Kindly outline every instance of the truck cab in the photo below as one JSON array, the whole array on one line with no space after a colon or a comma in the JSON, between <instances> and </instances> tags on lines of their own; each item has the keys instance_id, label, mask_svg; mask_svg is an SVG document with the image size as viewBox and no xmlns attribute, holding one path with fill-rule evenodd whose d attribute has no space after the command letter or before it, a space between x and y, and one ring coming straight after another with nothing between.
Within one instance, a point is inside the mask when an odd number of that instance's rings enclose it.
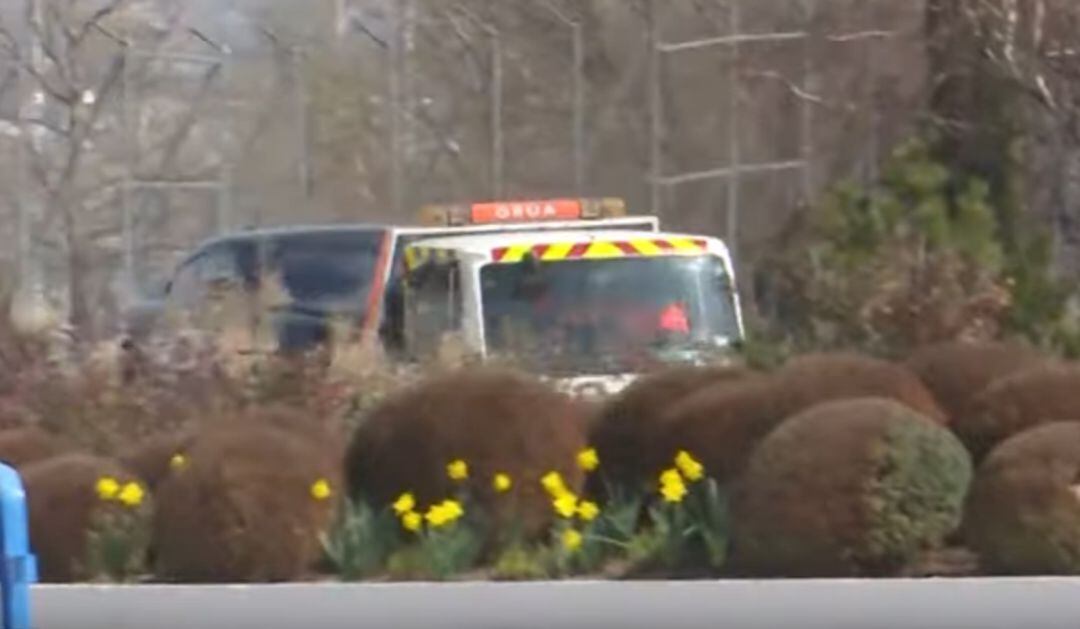
<instances>
[{"instance_id":1,"label":"truck cab","mask_svg":"<svg viewBox=\"0 0 1080 629\"><path fill-rule=\"evenodd\" d=\"M405 356L412 361L430 361L447 342L457 342L482 361L502 356L557 383L564 391L589 398L615 393L640 374L659 364L722 362L745 334L729 249L717 238L654 231L570 229L558 231L448 236L418 240L405 249L406 274L403 279Z\"/></svg>"}]
</instances>

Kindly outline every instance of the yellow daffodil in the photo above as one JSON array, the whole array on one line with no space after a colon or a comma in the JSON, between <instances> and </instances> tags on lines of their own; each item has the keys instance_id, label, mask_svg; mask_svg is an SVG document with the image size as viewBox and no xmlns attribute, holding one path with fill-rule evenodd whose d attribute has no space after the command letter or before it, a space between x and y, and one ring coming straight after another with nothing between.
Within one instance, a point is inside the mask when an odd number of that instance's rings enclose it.
<instances>
[{"instance_id":1,"label":"yellow daffodil","mask_svg":"<svg viewBox=\"0 0 1080 629\"><path fill-rule=\"evenodd\" d=\"M416 506L416 502L412 493L407 492L400 495L392 505L393 509L397 515L402 516L414 510Z\"/></svg>"},{"instance_id":2,"label":"yellow daffodil","mask_svg":"<svg viewBox=\"0 0 1080 629\"><path fill-rule=\"evenodd\" d=\"M115 499L119 493L121 489L119 482L115 478L109 477L102 477L97 482L95 488L97 494L101 500L109 501Z\"/></svg>"},{"instance_id":3,"label":"yellow daffodil","mask_svg":"<svg viewBox=\"0 0 1080 629\"><path fill-rule=\"evenodd\" d=\"M595 448L587 448L587 449L580 451L577 456L577 463L580 469L586 472L591 472L595 470L599 467L600 462L598 454Z\"/></svg>"},{"instance_id":4,"label":"yellow daffodil","mask_svg":"<svg viewBox=\"0 0 1080 629\"><path fill-rule=\"evenodd\" d=\"M574 494L567 492L554 499L553 504L554 511L564 518L572 518L577 511L578 499Z\"/></svg>"},{"instance_id":5,"label":"yellow daffodil","mask_svg":"<svg viewBox=\"0 0 1080 629\"><path fill-rule=\"evenodd\" d=\"M694 482L702 479L704 475L704 466L698 461L688 452L684 450L679 451L675 459L675 465L684 477L689 481Z\"/></svg>"},{"instance_id":6,"label":"yellow daffodil","mask_svg":"<svg viewBox=\"0 0 1080 629\"><path fill-rule=\"evenodd\" d=\"M557 471L551 471L541 478L541 483L544 489L554 498L559 497L567 493L569 493L561 476Z\"/></svg>"},{"instance_id":7,"label":"yellow daffodil","mask_svg":"<svg viewBox=\"0 0 1080 629\"><path fill-rule=\"evenodd\" d=\"M332 496L332 489L330 484L326 479L320 478L313 483L310 488L310 494L315 500L322 501L326 500Z\"/></svg>"},{"instance_id":8,"label":"yellow daffodil","mask_svg":"<svg viewBox=\"0 0 1080 629\"><path fill-rule=\"evenodd\" d=\"M452 524L464 515L464 511L459 502L452 500L446 500L441 503L430 507L424 517L432 527L437 528L450 524Z\"/></svg>"},{"instance_id":9,"label":"yellow daffodil","mask_svg":"<svg viewBox=\"0 0 1080 629\"><path fill-rule=\"evenodd\" d=\"M508 491L512 488L512 479L508 474L502 473L498 473L493 477L492 486L497 493L504 493Z\"/></svg>"},{"instance_id":10,"label":"yellow daffodil","mask_svg":"<svg viewBox=\"0 0 1080 629\"><path fill-rule=\"evenodd\" d=\"M186 467L188 462L187 457L182 453L175 453L170 459L169 465L171 469L176 470L180 470Z\"/></svg>"},{"instance_id":11,"label":"yellow daffodil","mask_svg":"<svg viewBox=\"0 0 1080 629\"><path fill-rule=\"evenodd\" d=\"M129 482L123 486L117 495L117 499L124 505L128 507L138 507L143 501L145 494L141 485L135 482Z\"/></svg>"},{"instance_id":12,"label":"yellow daffodil","mask_svg":"<svg viewBox=\"0 0 1080 629\"><path fill-rule=\"evenodd\" d=\"M456 481L462 481L468 479L468 464L463 460L457 459L447 464L447 474L450 479Z\"/></svg>"},{"instance_id":13,"label":"yellow daffodil","mask_svg":"<svg viewBox=\"0 0 1080 629\"><path fill-rule=\"evenodd\" d=\"M665 501L671 503L679 503L683 500L687 493L687 488L683 479L676 470L670 470L661 475L660 492ZM675 472L672 474L667 472Z\"/></svg>"},{"instance_id":14,"label":"yellow daffodil","mask_svg":"<svg viewBox=\"0 0 1080 629\"><path fill-rule=\"evenodd\" d=\"M443 507L452 521L455 521L464 515L464 510L461 504L455 500L445 500L442 504Z\"/></svg>"},{"instance_id":15,"label":"yellow daffodil","mask_svg":"<svg viewBox=\"0 0 1080 629\"><path fill-rule=\"evenodd\" d=\"M417 532L421 529L423 521L423 517L418 513L414 511L409 511L401 515L401 522L404 529L411 532Z\"/></svg>"},{"instance_id":16,"label":"yellow daffodil","mask_svg":"<svg viewBox=\"0 0 1080 629\"><path fill-rule=\"evenodd\" d=\"M660 487L660 495L664 497L665 503L671 503L676 504L681 503L686 496L686 483L680 481L676 483L668 483Z\"/></svg>"},{"instance_id":17,"label":"yellow daffodil","mask_svg":"<svg viewBox=\"0 0 1080 629\"><path fill-rule=\"evenodd\" d=\"M449 517L444 509L439 505L432 505L425 514L424 517L432 527L437 528L441 527L449 523Z\"/></svg>"},{"instance_id":18,"label":"yellow daffodil","mask_svg":"<svg viewBox=\"0 0 1080 629\"><path fill-rule=\"evenodd\" d=\"M561 537L562 544L564 549L570 552L574 552L580 549L584 541L582 534L578 531L571 528L564 531Z\"/></svg>"},{"instance_id":19,"label":"yellow daffodil","mask_svg":"<svg viewBox=\"0 0 1080 629\"><path fill-rule=\"evenodd\" d=\"M577 508L577 515L582 521L589 522L593 521L599 516L600 512L599 506L595 502L589 501L582 501Z\"/></svg>"},{"instance_id":20,"label":"yellow daffodil","mask_svg":"<svg viewBox=\"0 0 1080 629\"><path fill-rule=\"evenodd\" d=\"M678 469L671 468L662 472L659 478L660 485L679 484L683 484L683 479Z\"/></svg>"}]
</instances>

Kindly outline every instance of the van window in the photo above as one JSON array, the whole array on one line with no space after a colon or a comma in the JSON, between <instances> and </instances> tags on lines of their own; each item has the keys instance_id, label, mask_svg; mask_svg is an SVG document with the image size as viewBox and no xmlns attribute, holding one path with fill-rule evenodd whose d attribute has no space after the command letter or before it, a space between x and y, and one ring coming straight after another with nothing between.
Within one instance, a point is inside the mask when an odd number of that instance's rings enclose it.
<instances>
[{"instance_id":1,"label":"van window","mask_svg":"<svg viewBox=\"0 0 1080 629\"><path fill-rule=\"evenodd\" d=\"M364 316L376 274L382 240L382 231L374 230L333 230L276 236L265 243L263 280L278 281L295 307L324 314L346 314L359 318Z\"/></svg>"},{"instance_id":2,"label":"van window","mask_svg":"<svg viewBox=\"0 0 1080 629\"><path fill-rule=\"evenodd\" d=\"M230 290L240 288L249 290L257 281L257 271L255 255L255 244L251 242L221 242L208 247L183 264L177 271L170 285L167 298L170 304L181 309L198 308L211 290Z\"/></svg>"}]
</instances>

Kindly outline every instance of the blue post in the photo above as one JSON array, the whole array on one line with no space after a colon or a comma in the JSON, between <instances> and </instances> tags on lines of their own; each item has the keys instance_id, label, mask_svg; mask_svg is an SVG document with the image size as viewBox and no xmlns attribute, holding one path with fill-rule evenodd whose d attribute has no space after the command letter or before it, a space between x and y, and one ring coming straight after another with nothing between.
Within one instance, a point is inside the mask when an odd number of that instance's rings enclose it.
<instances>
[{"instance_id":1,"label":"blue post","mask_svg":"<svg viewBox=\"0 0 1080 629\"><path fill-rule=\"evenodd\" d=\"M0 558L0 585L2 589L2 629L30 629L29 585L36 580L36 560L29 547L28 517L25 492L20 476L13 468L0 463Z\"/></svg>"}]
</instances>

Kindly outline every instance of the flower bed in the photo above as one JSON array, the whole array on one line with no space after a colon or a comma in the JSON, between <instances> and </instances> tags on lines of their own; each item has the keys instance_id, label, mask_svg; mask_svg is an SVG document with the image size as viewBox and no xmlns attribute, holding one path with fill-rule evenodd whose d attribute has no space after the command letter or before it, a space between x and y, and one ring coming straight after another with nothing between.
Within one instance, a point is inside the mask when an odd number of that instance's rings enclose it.
<instances>
[{"instance_id":1,"label":"flower bed","mask_svg":"<svg viewBox=\"0 0 1080 629\"><path fill-rule=\"evenodd\" d=\"M769 372L681 369L649 379L598 409L577 403L512 368L448 368L408 373L387 369L356 348L309 360L233 357L191 342L139 354L120 352L114 359L30 364L6 388L2 405L20 419L0 437L26 479L32 524L31 536L47 581L259 582L328 579L384 581L422 579L678 578L753 575L784 576L966 574L998 571L974 560L958 518L972 475L970 456L952 433L954 403L936 404L932 368L916 369L850 355L814 355ZM1012 399L1036 399L1024 386L1044 387L1038 360L1029 369L1003 370L999 379L950 373L951 382L981 382L977 409L1007 390ZM1006 453L973 475L983 497L968 514L999 508ZM1004 548L1017 527L979 528L977 550ZM1080 494L1059 483L1052 510ZM1042 563L1046 570L1072 570L1073 562ZM1036 427L1055 418L1031 417L1020 423ZM934 359L961 370L965 361L939 357Z\"/></svg>"}]
</instances>

